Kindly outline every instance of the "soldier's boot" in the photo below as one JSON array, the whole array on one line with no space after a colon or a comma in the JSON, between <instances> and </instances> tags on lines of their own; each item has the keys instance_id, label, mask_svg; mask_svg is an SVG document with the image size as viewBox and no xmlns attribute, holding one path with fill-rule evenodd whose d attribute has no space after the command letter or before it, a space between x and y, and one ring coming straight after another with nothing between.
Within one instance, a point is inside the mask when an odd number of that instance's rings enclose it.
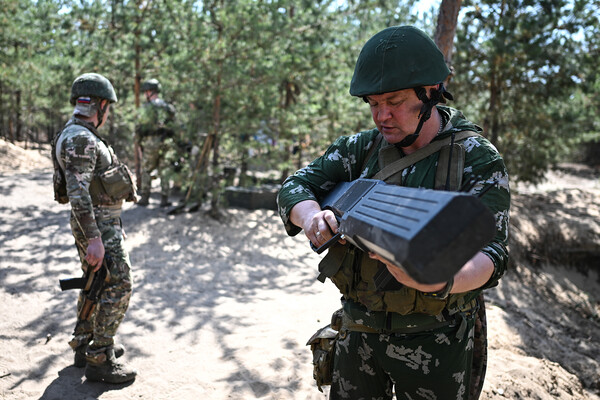
<instances>
[{"instance_id":1,"label":"soldier's boot","mask_svg":"<svg viewBox=\"0 0 600 400\"><path fill-rule=\"evenodd\" d=\"M139 206L147 206L149 203L149 199L150 195L148 194L143 194L140 199L141 200L138 200L136 204Z\"/></svg>"},{"instance_id":2,"label":"soldier's boot","mask_svg":"<svg viewBox=\"0 0 600 400\"><path fill-rule=\"evenodd\" d=\"M86 366L87 361L86 358L86 354L87 344L83 344L74 349L74 366L78 368L82 368ZM118 358L124 354L125 350L124 346L120 344L114 344L113 346L115 357Z\"/></svg>"},{"instance_id":3,"label":"soldier's boot","mask_svg":"<svg viewBox=\"0 0 600 400\"><path fill-rule=\"evenodd\" d=\"M84 374L88 380L93 381L118 384L133 381L137 375L137 371L124 363L119 363L116 359L115 352L113 346L109 346L104 348L96 350L88 350L86 355L87 365Z\"/></svg>"},{"instance_id":4,"label":"soldier's boot","mask_svg":"<svg viewBox=\"0 0 600 400\"><path fill-rule=\"evenodd\" d=\"M166 195L161 195L161 198L160 207L166 207L171 205L172 203L168 201L168 196Z\"/></svg>"}]
</instances>

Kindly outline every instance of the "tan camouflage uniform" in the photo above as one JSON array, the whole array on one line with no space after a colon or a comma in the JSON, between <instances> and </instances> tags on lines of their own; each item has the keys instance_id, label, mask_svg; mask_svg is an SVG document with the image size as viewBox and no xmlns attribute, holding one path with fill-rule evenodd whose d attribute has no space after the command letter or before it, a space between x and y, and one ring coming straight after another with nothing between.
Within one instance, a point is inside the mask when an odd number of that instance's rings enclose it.
<instances>
[{"instance_id":1,"label":"tan camouflage uniform","mask_svg":"<svg viewBox=\"0 0 600 400\"><path fill-rule=\"evenodd\" d=\"M100 348L114 344L115 335L128 307L132 290L131 266L128 254L124 246L120 215L122 201L114 202L108 199L99 200L98 204L93 202L90 193L90 185L95 174L111 166L116 160L114 154L99 137L95 128L90 124L73 117L60 134L60 159L64 169L68 197L71 207L71 217L70 222L84 273L89 266L84 259L89 239L101 237L105 250L105 254L110 255L114 261L110 274L110 279L103 290L94 312L88 321L78 320L74 332L74 337L70 344L73 349L91 341L90 348ZM79 297L78 306L78 315L84 300L82 291Z\"/></svg>"}]
</instances>

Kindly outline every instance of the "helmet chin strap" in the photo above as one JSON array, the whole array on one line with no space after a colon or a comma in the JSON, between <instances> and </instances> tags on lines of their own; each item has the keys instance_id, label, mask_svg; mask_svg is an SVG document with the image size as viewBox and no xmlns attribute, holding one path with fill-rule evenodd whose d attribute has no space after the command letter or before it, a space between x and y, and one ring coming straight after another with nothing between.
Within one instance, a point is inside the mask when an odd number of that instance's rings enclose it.
<instances>
[{"instance_id":1,"label":"helmet chin strap","mask_svg":"<svg viewBox=\"0 0 600 400\"><path fill-rule=\"evenodd\" d=\"M430 91L431 97L427 98L427 93L424 87L415 87L414 90L417 96L423 103L418 117L420 118L418 125L414 133L404 138L404 139L395 145L399 147L407 147L413 144L417 139L424 123L430 118L433 107L446 99L453 100L453 96L447 91L442 83L440 83L437 88Z\"/></svg>"},{"instance_id":2,"label":"helmet chin strap","mask_svg":"<svg viewBox=\"0 0 600 400\"><path fill-rule=\"evenodd\" d=\"M98 119L97 123L95 127L96 127L97 130L102 123L104 115L108 107L109 103L107 100L103 107L100 107L99 106L97 115Z\"/></svg>"}]
</instances>

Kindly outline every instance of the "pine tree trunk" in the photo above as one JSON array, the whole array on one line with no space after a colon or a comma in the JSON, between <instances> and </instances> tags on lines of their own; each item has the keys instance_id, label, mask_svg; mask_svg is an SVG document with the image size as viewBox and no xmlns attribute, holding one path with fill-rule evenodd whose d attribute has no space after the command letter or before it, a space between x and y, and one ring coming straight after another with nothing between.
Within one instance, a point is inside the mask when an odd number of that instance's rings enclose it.
<instances>
[{"instance_id":1,"label":"pine tree trunk","mask_svg":"<svg viewBox=\"0 0 600 400\"><path fill-rule=\"evenodd\" d=\"M462 0L442 0L440 7L434 41L441 51L444 57L444 59L452 74L447 79L448 82L453 74L452 61L453 45L456 29L458 16L461 6Z\"/></svg>"}]
</instances>

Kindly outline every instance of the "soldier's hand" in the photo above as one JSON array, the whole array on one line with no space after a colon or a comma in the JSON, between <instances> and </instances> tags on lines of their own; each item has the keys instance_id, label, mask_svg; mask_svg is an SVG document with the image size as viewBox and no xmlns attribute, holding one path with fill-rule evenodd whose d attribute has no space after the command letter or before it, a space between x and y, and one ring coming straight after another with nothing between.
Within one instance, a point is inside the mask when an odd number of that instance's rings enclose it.
<instances>
[{"instance_id":1,"label":"soldier's hand","mask_svg":"<svg viewBox=\"0 0 600 400\"><path fill-rule=\"evenodd\" d=\"M338 224L334 214L331 210L321 210L320 206L315 200L305 200L295 205L290 212L290 220L297 226L303 229L305 234L315 247L319 247L327 242L338 230Z\"/></svg>"},{"instance_id":2,"label":"soldier's hand","mask_svg":"<svg viewBox=\"0 0 600 400\"><path fill-rule=\"evenodd\" d=\"M308 228L304 228L305 234L315 246L320 247L333 237L338 231L338 222L331 210L321 210L313 215L308 225ZM344 239L339 242L345 243Z\"/></svg>"},{"instance_id":3,"label":"soldier's hand","mask_svg":"<svg viewBox=\"0 0 600 400\"><path fill-rule=\"evenodd\" d=\"M105 251L101 238L94 238L89 240L85 260L89 265L93 267L95 272L100 268L103 262Z\"/></svg>"}]
</instances>

